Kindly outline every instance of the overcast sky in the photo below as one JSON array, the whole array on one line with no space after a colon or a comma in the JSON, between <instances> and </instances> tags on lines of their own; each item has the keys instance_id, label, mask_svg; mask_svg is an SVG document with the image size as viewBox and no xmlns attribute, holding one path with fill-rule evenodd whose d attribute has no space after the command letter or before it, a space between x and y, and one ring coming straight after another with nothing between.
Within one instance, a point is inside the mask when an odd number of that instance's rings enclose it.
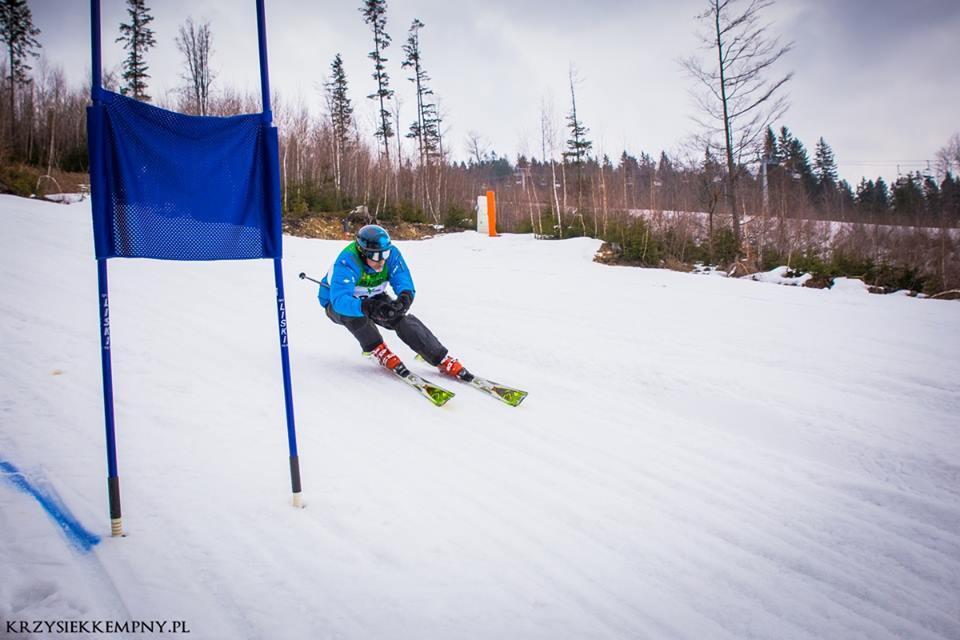
<instances>
[{"instance_id":1,"label":"overcast sky","mask_svg":"<svg viewBox=\"0 0 960 640\"><path fill-rule=\"evenodd\" d=\"M458 159L466 159L468 133L476 132L491 150L514 159L518 153L541 157L540 114L543 103L551 104L558 128L570 107L568 68L577 68L577 109L597 150L615 160L625 148L630 154L676 152L696 129L690 81L677 60L699 53L695 16L705 7L705 0L635 1L437 0L388 0L387 29L394 42L386 51L391 84L402 100L401 119L404 133L414 117L412 87L400 65L409 24L416 17L427 25L421 32L422 59L446 118L447 139ZM861 176L895 178L899 162L901 171L921 170L953 133L960 131L960 0L781 0L763 15L772 23L771 33L795 44L776 72L794 71L794 79L786 87L792 105L782 121L803 141L811 155L820 135L834 148L842 176L855 184ZM356 113L363 128L373 131L374 104L364 97L376 90L371 60L372 36L354 1L266 0L271 85L289 103L301 99L317 111L322 105L320 85L336 52L342 54ZM210 21L214 39L212 66L218 75L215 85L259 91L255 0L148 0L158 45L148 53L151 95L158 96L180 85L183 63L174 43L178 26L188 17ZM86 82L90 71L89 3L85 0L28 0L48 63L62 66L72 83ZM126 0L101 0L105 67L119 67L124 52L115 41L125 14Z\"/></svg>"}]
</instances>

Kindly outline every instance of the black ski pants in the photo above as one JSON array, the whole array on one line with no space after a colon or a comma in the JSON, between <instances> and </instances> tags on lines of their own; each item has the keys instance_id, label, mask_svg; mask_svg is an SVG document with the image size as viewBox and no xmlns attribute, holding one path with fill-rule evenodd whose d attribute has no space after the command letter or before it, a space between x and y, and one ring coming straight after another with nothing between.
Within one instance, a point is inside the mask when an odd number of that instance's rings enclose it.
<instances>
[{"instance_id":1,"label":"black ski pants","mask_svg":"<svg viewBox=\"0 0 960 640\"><path fill-rule=\"evenodd\" d=\"M377 325L395 331L401 340L434 367L440 364L448 352L435 336L418 318L409 313L390 323L376 322L367 316L355 317L341 315L335 311L331 302L325 310L328 317L335 323L346 327L358 341L364 352L370 352L384 341ZM386 294L379 294L385 299L390 299Z\"/></svg>"}]
</instances>

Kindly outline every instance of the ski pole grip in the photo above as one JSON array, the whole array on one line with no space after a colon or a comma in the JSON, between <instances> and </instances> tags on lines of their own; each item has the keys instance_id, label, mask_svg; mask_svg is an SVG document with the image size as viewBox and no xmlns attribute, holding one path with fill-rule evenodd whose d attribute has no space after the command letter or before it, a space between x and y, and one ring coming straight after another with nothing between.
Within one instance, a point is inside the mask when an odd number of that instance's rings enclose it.
<instances>
[{"instance_id":1,"label":"ski pole grip","mask_svg":"<svg viewBox=\"0 0 960 640\"><path fill-rule=\"evenodd\" d=\"M322 286L322 282L319 281L306 275L305 273L301 272L299 275L300 279L305 279L315 283Z\"/></svg>"}]
</instances>

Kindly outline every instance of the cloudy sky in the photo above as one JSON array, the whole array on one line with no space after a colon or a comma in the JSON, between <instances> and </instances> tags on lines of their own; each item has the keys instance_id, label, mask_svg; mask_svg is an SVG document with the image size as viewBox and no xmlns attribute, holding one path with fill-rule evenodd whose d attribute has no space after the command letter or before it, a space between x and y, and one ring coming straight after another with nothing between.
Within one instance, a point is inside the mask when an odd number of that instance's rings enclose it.
<instances>
[{"instance_id":1,"label":"cloudy sky","mask_svg":"<svg viewBox=\"0 0 960 640\"><path fill-rule=\"evenodd\" d=\"M468 135L473 131L498 155L541 155L540 116L545 104L560 127L570 104L568 71L573 64L577 73L577 107L597 150L616 159L624 149L631 153L678 152L696 129L690 81L677 60L700 53L695 16L705 7L705 0L594 0L590 2L518 0L388 0L387 29L394 42L387 52L391 85L401 98L401 118L404 130L414 117L412 87L399 63L410 22L417 17L427 26L420 32L424 64L446 117L447 137L458 159L466 159ZM834 148L842 176L855 183L862 175L894 178L898 171L922 170L960 125L960 2L953 0L781 0L763 15L772 24L771 33L795 44L777 71L796 73L787 87L791 105L783 121L811 151L821 135ZM266 0L271 83L287 102L301 101L318 111L323 101L319 87L335 54L341 52L361 128L373 131L374 105L364 97L376 90L371 61L372 37L355 1ZM254 0L149 0L158 45L148 53L151 95L158 96L180 85L183 63L174 43L178 26L188 17L210 21L214 37L213 69L219 73L216 84L259 92ZM62 66L71 82L86 82L90 71L89 3L84 0L29 0L47 62ZM101 0L105 66L118 68L124 53L114 40L125 18L125 0Z\"/></svg>"}]
</instances>

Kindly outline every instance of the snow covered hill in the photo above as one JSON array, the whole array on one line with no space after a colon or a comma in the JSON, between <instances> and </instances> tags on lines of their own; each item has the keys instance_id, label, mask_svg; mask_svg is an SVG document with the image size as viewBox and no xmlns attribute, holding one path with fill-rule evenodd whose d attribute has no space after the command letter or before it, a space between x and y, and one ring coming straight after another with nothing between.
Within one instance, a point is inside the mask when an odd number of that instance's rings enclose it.
<instances>
[{"instance_id":1,"label":"snow covered hill","mask_svg":"<svg viewBox=\"0 0 960 640\"><path fill-rule=\"evenodd\" d=\"M451 382L456 398L438 410L361 355L350 334L329 322L298 272L321 276L343 243L285 237L286 284L294 394L306 509L291 508L272 269L267 261L198 264L119 259L110 263L111 313L120 474L127 538L109 538L99 353L97 291L89 202L61 205L0 196L0 628L26 621L184 621L195 638L488 639L960 638L960 304L843 290L815 290L654 270L608 267L590 261L599 244L589 239L550 242L508 235L493 239L466 233L401 244L418 287L414 312L475 372L531 391L516 410ZM67 510L101 541L86 552L43 508L44 503ZM440 380L391 334L387 341L415 372Z\"/></svg>"}]
</instances>

